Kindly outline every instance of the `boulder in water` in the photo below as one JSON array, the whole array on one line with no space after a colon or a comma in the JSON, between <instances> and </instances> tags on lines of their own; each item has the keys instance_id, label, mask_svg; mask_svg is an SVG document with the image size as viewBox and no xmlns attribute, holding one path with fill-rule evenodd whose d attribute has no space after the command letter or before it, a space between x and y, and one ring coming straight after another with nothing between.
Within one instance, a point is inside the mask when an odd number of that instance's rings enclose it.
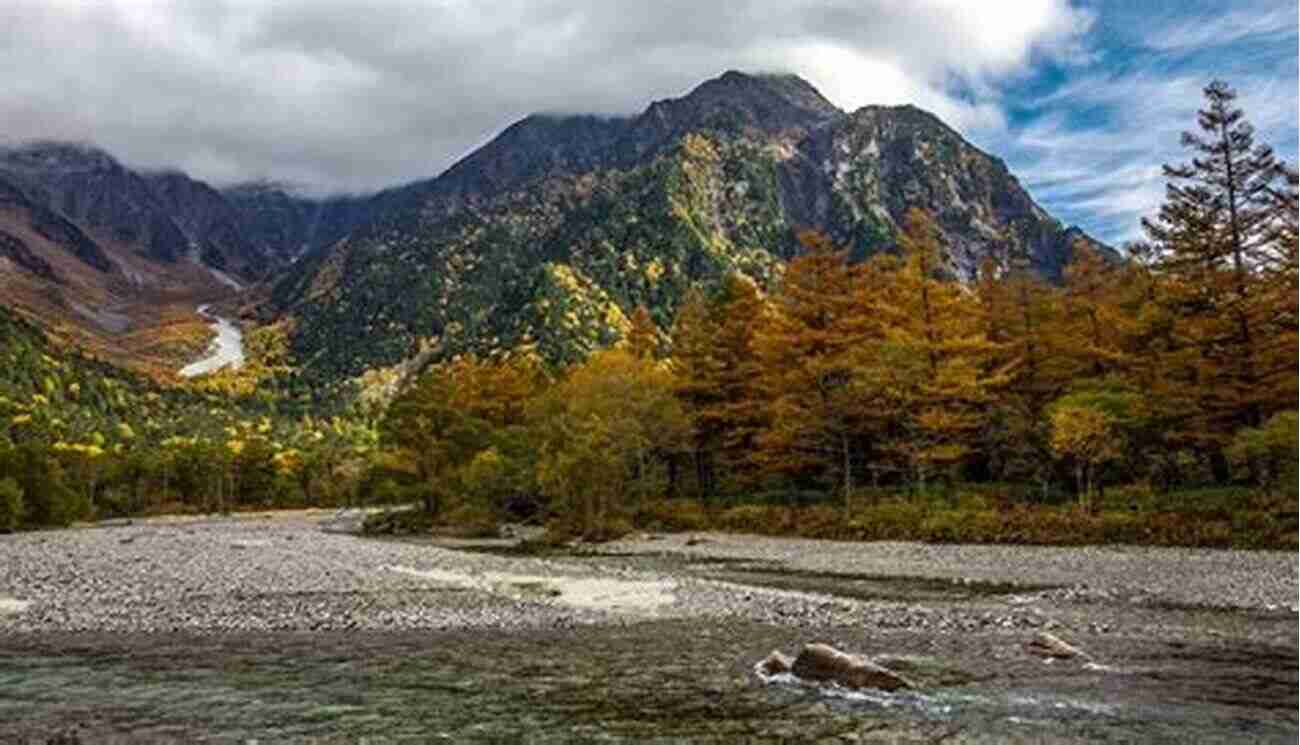
<instances>
[{"instance_id":1,"label":"boulder in water","mask_svg":"<svg viewBox=\"0 0 1300 745\"><path fill-rule=\"evenodd\" d=\"M1033 639L1026 644L1026 650L1032 654L1049 659L1068 659L1080 657L1089 657L1086 653L1048 632L1039 632Z\"/></svg>"},{"instance_id":2,"label":"boulder in water","mask_svg":"<svg viewBox=\"0 0 1300 745\"><path fill-rule=\"evenodd\" d=\"M850 688L871 688L888 691L911 688L916 686L902 676L857 655L847 654L828 645L819 643L812 643L804 646L791 666L790 671L799 678L810 681L831 682Z\"/></svg>"},{"instance_id":3,"label":"boulder in water","mask_svg":"<svg viewBox=\"0 0 1300 745\"><path fill-rule=\"evenodd\" d=\"M793 665L793 659L779 651L774 650L762 661L758 664L757 669L763 676L771 676L790 672Z\"/></svg>"}]
</instances>

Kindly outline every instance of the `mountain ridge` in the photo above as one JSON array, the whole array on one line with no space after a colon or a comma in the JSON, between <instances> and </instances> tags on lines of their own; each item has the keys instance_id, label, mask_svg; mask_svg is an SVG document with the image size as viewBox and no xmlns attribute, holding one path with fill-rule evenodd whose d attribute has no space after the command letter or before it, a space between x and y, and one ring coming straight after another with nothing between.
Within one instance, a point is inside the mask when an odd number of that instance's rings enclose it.
<instances>
[{"instance_id":1,"label":"mountain ridge","mask_svg":"<svg viewBox=\"0 0 1300 745\"><path fill-rule=\"evenodd\" d=\"M554 359L573 359L618 338L634 306L645 305L665 328L686 289L738 270L766 287L777 281L781 263L798 253L797 231L818 229L858 258L892 247L906 209L919 206L934 214L949 250L945 258L954 277L970 279L982 261L1024 257L1042 276L1057 280L1078 239L1117 255L1075 227L1066 228L1035 203L1002 160L972 145L938 117L915 106L867 106L845 113L799 76L729 71L678 96L654 101L630 116L540 113L524 117L437 175L369 194L314 197L275 181L215 187L175 170L136 173L94 145L48 143L0 149L0 178L9 177L34 201L86 228L93 244L126 245L162 266L184 258L252 280L265 279L244 312L263 321L288 320L293 353L310 374L333 380L399 362L435 344L450 353L535 344ZM44 272L39 262L15 248L10 259Z\"/></svg>"},{"instance_id":2,"label":"mountain ridge","mask_svg":"<svg viewBox=\"0 0 1300 745\"><path fill-rule=\"evenodd\" d=\"M646 305L665 328L686 288L739 270L768 286L779 274L779 264L797 253L796 232L807 227L824 232L859 258L892 247L906 209L919 206L933 212L950 248L947 258L953 275L969 280L984 259L1024 255L1046 277L1057 280L1077 238L1111 250L1061 225L1038 206L1001 161L970 144L937 117L914 106L870 107L842 113L799 78L748 75L731 71L697 86L680 98L655 101L634 117L538 114L520 120L436 177L385 192L387 203L369 223L277 283L263 315L294 318L293 350L308 368L321 364L331 377L396 363L435 343L452 353L540 343L545 356L571 360L618 337L634 305ZM330 350L332 338L358 338L347 350Z\"/></svg>"}]
</instances>

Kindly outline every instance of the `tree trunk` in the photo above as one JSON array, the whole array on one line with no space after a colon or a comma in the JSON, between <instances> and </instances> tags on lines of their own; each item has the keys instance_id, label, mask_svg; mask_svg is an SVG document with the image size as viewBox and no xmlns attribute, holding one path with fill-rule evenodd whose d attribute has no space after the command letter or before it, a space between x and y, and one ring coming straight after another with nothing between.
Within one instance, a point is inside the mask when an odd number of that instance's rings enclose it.
<instances>
[{"instance_id":1,"label":"tree trunk","mask_svg":"<svg viewBox=\"0 0 1300 745\"><path fill-rule=\"evenodd\" d=\"M851 457L848 434L841 434L841 445L843 461L844 477L843 485L844 491L844 502L846 515L850 514L851 510L851 500L853 489Z\"/></svg>"},{"instance_id":2,"label":"tree trunk","mask_svg":"<svg viewBox=\"0 0 1300 745\"><path fill-rule=\"evenodd\" d=\"M1210 452L1210 463L1213 476L1216 483L1221 485L1231 482L1231 470L1227 459L1222 449L1217 447Z\"/></svg>"}]
</instances>

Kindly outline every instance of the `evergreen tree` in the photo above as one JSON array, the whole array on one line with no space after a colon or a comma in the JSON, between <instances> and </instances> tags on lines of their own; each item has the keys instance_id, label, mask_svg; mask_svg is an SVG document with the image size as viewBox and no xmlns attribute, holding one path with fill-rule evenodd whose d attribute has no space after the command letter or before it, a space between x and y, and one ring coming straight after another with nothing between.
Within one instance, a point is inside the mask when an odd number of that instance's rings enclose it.
<instances>
[{"instance_id":1,"label":"evergreen tree","mask_svg":"<svg viewBox=\"0 0 1300 745\"><path fill-rule=\"evenodd\" d=\"M1294 257L1294 230L1286 230L1295 207L1286 208L1289 170L1277 161L1270 146L1254 144L1254 130L1234 104L1236 92L1217 80L1205 88L1206 107L1198 113L1200 133L1184 132L1181 142L1195 153L1190 163L1164 167L1168 182L1166 201L1156 218L1142 222L1157 251L1156 267L1166 280L1164 300L1174 316L1177 336L1196 351L1191 379L1197 412L1187 425L1216 452L1236 428L1259 425L1273 411L1296 406L1294 326L1295 293L1279 291L1288 271L1280 269L1288 253ZM1221 456L1216 458L1220 477L1226 475Z\"/></svg>"}]
</instances>

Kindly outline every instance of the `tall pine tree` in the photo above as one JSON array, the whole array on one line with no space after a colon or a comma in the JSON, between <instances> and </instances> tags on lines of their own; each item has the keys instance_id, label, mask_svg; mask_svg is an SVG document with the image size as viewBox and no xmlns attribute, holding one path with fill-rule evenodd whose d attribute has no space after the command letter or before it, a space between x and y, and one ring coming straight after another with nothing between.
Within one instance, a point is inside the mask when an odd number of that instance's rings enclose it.
<instances>
[{"instance_id":1,"label":"tall pine tree","mask_svg":"<svg viewBox=\"0 0 1300 745\"><path fill-rule=\"evenodd\" d=\"M1235 103L1236 92L1223 82L1215 81L1205 88L1206 107L1198 113L1199 133L1185 132L1181 142L1194 153L1191 162L1163 168L1168 181L1166 201L1155 219L1142 221L1158 253L1156 267L1166 281L1165 300L1174 316L1178 336L1195 351L1194 375L1187 381L1197 405L1188 428L1216 453L1234 430L1246 426L1257 426L1273 411L1296 406L1294 326L1295 293L1279 291L1288 273L1275 271L1289 251L1294 256L1294 231L1287 232L1286 223L1295 217L1279 206L1287 203L1288 169L1276 160L1271 148L1254 142L1254 130ZM1216 456L1220 478L1226 475L1222 459Z\"/></svg>"}]
</instances>

